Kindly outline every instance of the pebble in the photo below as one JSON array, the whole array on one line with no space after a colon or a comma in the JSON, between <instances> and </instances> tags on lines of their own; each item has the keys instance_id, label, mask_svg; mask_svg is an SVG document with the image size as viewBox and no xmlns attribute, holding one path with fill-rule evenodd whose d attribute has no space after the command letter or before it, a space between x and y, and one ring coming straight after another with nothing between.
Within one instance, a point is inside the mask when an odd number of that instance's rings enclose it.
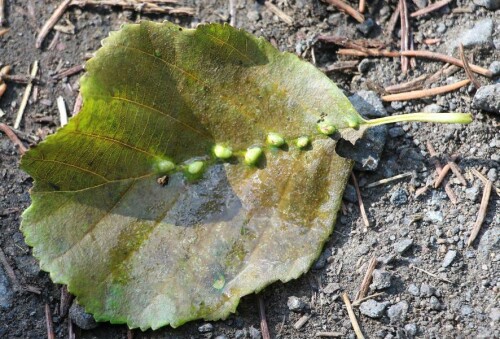
<instances>
[{"instance_id":1,"label":"pebble","mask_svg":"<svg viewBox=\"0 0 500 339\"><path fill-rule=\"evenodd\" d=\"M374 61L370 59L364 58L358 65L358 71L361 73L367 73L371 68L374 64Z\"/></svg>"},{"instance_id":2,"label":"pebble","mask_svg":"<svg viewBox=\"0 0 500 339\"><path fill-rule=\"evenodd\" d=\"M214 331L213 330L213 325L210 323L206 323L198 327L198 331L201 333L205 333Z\"/></svg>"},{"instance_id":3,"label":"pebble","mask_svg":"<svg viewBox=\"0 0 500 339\"><path fill-rule=\"evenodd\" d=\"M428 211L425 216L426 216L426 220L427 220L431 221L435 223L442 222L443 220L443 215L441 211Z\"/></svg>"},{"instance_id":4,"label":"pebble","mask_svg":"<svg viewBox=\"0 0 500 339\"><path fill-rule=\"evenodd\" d=\"M337 283L330 283L325 287L324 287L322 291L326 294L332 294L339 290L340 290L340 285Z\"/></svg>"},{"instance_id":5,"label":"pebble","mask_svg":"<svg viewBox=\"0 0 500 339\"><path fill-rule=\"evenodd\" d=\"M473 312L473 308L469 305L463 305L460 309L460 314L465 317L470 316Z\"/></svg>"},{"instance_id":6,"label":"pebble","mask_svg":"<svg viewBox=\"0 0 500 339\"><path fill-rule=\"evenodd\" d=\"M500 0L473 0L474 4L484 7L490 10L496 10L500 8Z\"/></svg>"},{"instance_id":7,"label":"pebble","mask_svg":"<svg viewBox=\"0 0 500 339\"><path fill-rule=\"evenodd\" d=\"M478 247L478 253L480 258L486 261L490 259L490 253L500 252L500 227L492 227L488 228L480 238L480 241Z\"/></svg>"},{"instance_id":8,"label":"pebble","mask_svg":"<svg viewBox=\"0 0 500 339\"><path fill-rule=\"evenodd\" d=\"M215 339L229 339L229 337L223 334L221 335L219 335L214 338Z\"/></svg>"},{"instance_id":9,"label":"pebble","mask_svg":"<svg viewBox=\"0 0 500 339\"><path fill-rule=\"evenodd\" d=\"M401 136L403 136L405 133L404 129L402 127L396 126L389 129L388 132L390 136L390 137L395 138Z\"/></svg>"},{"instance_id":10,"label":"pebble","mask_svg":"<svg viewBox=\"0 0 500 339\"><path fill-rule=\"evenodd\" d=\"M407 203L408 201L408 194L406 190L402 188L397 188L392 194L390 198L390 202L395 206L401 206Z\"/></svg>"},{"instance_id":11,"label":"pebble","mask_svg":"<svg viewBox=\"0 0 500 339\"><path fill-rule=\"evenodd\" d=\"M494 322L498 322L500 319L500 308L495 308L497 307L490 309L490 313L489 315L490 319Z\"/></svg>"},{"instance_id":12,"label":"pebble","mask_svg":"<svg viewBox=\"0 0 500 339\"><path fill-rule=\"evenodd\" d=\"M387 309L387 314L390 319L391 323L394 323L402 321L405 319L408 311L409 306L408 302L404 301L401 301L389 307L388 311Z\"/></svg>"},{"instance_id":13,"label":"pebble","mask_svg":"<svg viewBox=\"0 0 500 339\"><path fill-rule=\"evenodd\" d=\"M500 114L500 82L495 84L483 86L479 88L474 96L473 101L473 107L484 110L493 113Z\"/></svg>"},{"instance_id":14,"label":"pebble","mask_svg":"<svg viewBox=\"0 0 500 339\"><path fill-rule=\"evenodd\" d=\"M490 181L495 182L497 179L497 172L496 168L492 168L487 172L487 176Z\"/></svg>"},{"instance_id":15,"label":"pebble","mask_svg":"<svg viewBox=\"0 0 500 339\"><path fill-rule=\"evenodd\" d=\"M422 283L420 289L420 296L423 297L430 297L434 295L436 291L435 288L425 283Z\"/></svg>"},{"instance_id":16,"label":"pebble","mask_svg":"<svg viewBox=\"0 0 500 339\"><path fill-rule=\"evenodd\" d=\"M391 286L391 282L392 276L390 273L385 271L386 270L375 269L372 274L372 283L370 286L371 289L376 290L381 290L387 288Z\"/></svg>"},{"instance_id":17,"label":"pebble","mask_svg":"<svg viewBox=\"0 0 500 339\"><path fill-rule=\"evenodd\" d=\"M412 337L416 335L417 333L417 328L416 324L412 323L408 324L407 323L404 327L404 329L406 333L406 335Z\"/></svg>"},{"instance_id":18,"label":"pebble","mask_svg":"<svg viewBox=\"0 0 500 339\"><path fill-rule=\"evenodd\" d=\"M449 250L446 254L441 265L444 269L445 268L451 265L455 258L457 254L457 251L453 250Z\"/></svg>"},{"instance_id":19,"label":"pebble","mask_svg":"<svg viewBox=\"0 0 500 339\"><path fill-rule=\"evenodd\" d=\"M433 103L433 104L428 105L424 107L422 111L424 112L433 113L438 113L442 112L442 107L440 105L436 104Z\"/></svg>"},{"instance_id":20,"label":"pebble","mask_svg":"<svg viewBox=\"0 0 500 339\"><path fill-rule=\"evenodd\" d=\"M364 21L364 22L357 25L356 26L357 30L361 32L362 34L367 35L370 33L375 26L375 22L370 18L369 18Z\"/></svg>"},{"instance_id":21,"label":"pebble","mask_svg":"<svg viewBox=\"0 0 500 339\"><path fill-rule=\"evenodd\" d=\"M261 339L261 334L260 330L257 329L252 326L250 326L249 329L250 338L253 339Z\"/></svg>"},{"instance_id":22,"label":"pebble","mask_svg":"<svg viewBox=\"0 0 500 339\"><path fill-rule=\"evenodd\" d=\"M9 279L4 270L2 265L0 265L0 308L5 309L9 309L12 305L12 300L13 292L10 287Z\"/></svg>"},{"instance_id":23,"label":"pebble","mask_svg":"<svg viewBox=\"0 0 500 339\"><path fill-rule=\"evenodd\" d=\"M494 76L500 75L500 61L494 60L490 65L488 69L493 73L493 77Z\"/></svg>"},{"instance_id":24,"label":"pebble","mask_svg":"<svg viewBox=\"0 0 500 339\"><path fill-rule=\"evenodd\" d=\"M386 302L379 302L372 299L367 300L361 303L359 309L362 314L367 316L371 318L380 318L383 314L386 307L388 303Z\"/></svg>"},{"instance_id":25,"label":"pebble","mask_svg":"<svg viewBox=\"0 0 500 339\"><path fill-rule=\"evenodd\" d=\"M259 21L261 17L259 12L255 10L250 10L252 11L248 11L247 16L247 17L250 22L254 22Z\"/></svg>"},{"instance_id":26,"label":"pebble","mask_svg":"<svg viewBox=\"0 0 500 339\"><path fill-rule=\"evenodd\" d=\"M442 34L445 32L446 32L447 28L445 24L444 23L440 23L437 25L436 32Z\"/></svg>"},{"instance_id":27,"label":"pebble","mask_svg":"<svg viewBox=\"0 0 500 339\"><path fill-rule=\"evenodd\" d=\"M413 239L405 238L397 242L393 245L396 252L400 253L401 254L408 250L412 245L413 243Z\"/></svg>"},{"instance_id":28,"label":"pebble","mask_svg":"<svg viewBox=\"0 0 500 339\"><path fill-rule=\"evenodd\" d=\"M98 325L95 320L91 314L85 312L84 308L78 304L74 301L71 306L69 312L69 316L72 321L80 328L86 330L94 329Z\"/></svg>"},{"instance_id":29,"label":"pebble","mask_svg":"<svg viewBox=\"0 0 500 339\"><path fill-rule=\"evenodd\" d=\"M327 263L328 259L332 254L331 248L326 248L322 253L318 259L316 261L313 267L314 270L319 270L325 267Z\"/></svg>"},{"instance_id":30,"label":"pebble","mask_svg":"<svg viewBox=\"0 0 500 339\"><path fill-rule=\"evenodd\" d=\"M243 339L247 337L247 333L246 329L241 329L243 330L237 330L235 333L235 339Z\"/></svg>"},{"instance_id":31,"label":"pebble","mask_svg":"<svg viewBox=\"0 0 500 339\"><path fill-rule=\"evenodd\" d=\"M408 292L412 295L418 297L420 295L420 291L417 285L413 284L410 284L408 287Z\"/></svg>"},{"instance_id":32,"label":"pebble","mask_svg":"<svg viewBox=\"0 0 500 339\"><path fill-rule=\"evenodd\" d=\"M459 43L462 43L464 47L473 47L483 45L488 45L492 46L493 23L492 19L485 19L475 23L473 27L465 32L463 32L461 36L455 44L455 47L458 47Z\"/></svg>"},{"instance_id":33,"label":"pebble","mask_svg":"<svg viewBox=\"0 0 500 339\"><path fill-rule=\"evenodd\" d=\"M354 186L349 184L347 184L344 193L343 198L349 202L353 203L357 203L358 202L357 198L357 194Z\"/></svg>"},{"instance_id":34,"label":"pebble","mask_svg":"<svg viewBox=\"0 0 500 339\"><path fill-rule=\"evenodd\" d=\"M477 199L479 195L479 187L475 185L465 190L465 195L467 199L473 202L475 202Z\"/></svg>"},{"instance_id":35,"label":"pebble","mask_svg":"<svg viewBox=\"0 0 500 339\"><path fill-rule=\"evenodd\" d=\"M443 306L440 301L439 301L437 297L433 296L431 296L430 301L430 308L434 310L438 311L442 310Z\"/></svg>"},{"instance_id":36,"label":"pebble","mask_svg":"<svg viewBox=\"0 0 500 339\"><path fill-rule=\"evenodd\" d=\"M301 312L304 308L306 306L304 302L299 298L295 296L291 296L288 298L287 305L290 311L297 312Z\"/></svg>"}]
</instances>

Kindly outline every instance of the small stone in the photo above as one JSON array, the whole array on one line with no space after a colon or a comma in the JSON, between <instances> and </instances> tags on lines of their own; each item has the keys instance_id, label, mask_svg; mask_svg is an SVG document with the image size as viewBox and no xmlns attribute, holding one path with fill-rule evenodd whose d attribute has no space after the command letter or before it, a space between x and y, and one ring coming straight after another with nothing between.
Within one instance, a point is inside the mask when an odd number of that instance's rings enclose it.
<instances>
[{"instance_id":1,"label":"small stone","mask_svg":"<svg viewBox=\"0 0 500 339\"><path fill-rule=\"evenodd\" d=\"M469 305L463 305L460 309L460 314L465 317L466 317L470 316L473 312L473 308Z\"/></svg>"},{"instance_id":2,"label":"small stone","mask_svg":"<svg viewBox=\"0 0 500 339\"><path fill-rule=\"evenodd\" d=\"M408 288L408 292L412 295L417 297L418 296L420 295L420 291L417 285L413 284L410 284Z\"/></svg>"},{"instance_id":3,"label":"small stone","mask_svg":"<svg viewBox=\"0 0 500 339\"><path fill-rule=\"evenodd\" d=\"M339 290L340 290L340 285L337 283L329 283L325 288L324 286L323 291L324 293L329 295L334 293Z\"/></svg>"},{"instance_id":4,"label":"small stone","mask_svg":"<svg viewBox=\"0 0 500 339\"><path fill-rule=\"evenodd\" d=\"M388 303L386 302L379 302L372 299L367 300L361 303L359 309L362 314L367 316L371 318L380 318L383 314L386 307Z\"/></svg>"},{"instance_id":5,"label":"small stone","mask_svg":"<svg viewBox=\"0 0 500 339\"><path fill-rule=\"evenodd\" d=\"M475 185L465 190L465 195L467 199L473 202L475 202L477 199L479 195L479 187Z\"/></svg>"},{"instance_id":6,"label":"small stone","mask_svg":"<svg viewBox=\"0 0 500 339\"><path fill-rule=\"evenodd\" d=\"M407 323L404 327L404 329L406 333L406 335L412 337L416 335L417 333L417 328L416 324L412 323L408 324Z\"/></svg>"},{"instance_id":7,"label":"small stone","mask_svg":"<svg viewBox=\"0 0 500 339\"><path fill-rule=\"evenodd\" d=\"M261 17L259 12L255 10L250 10L252 11L248 11L247 16L247 20L248 18L249 22L254 22L259 21Z\"/></svg>"},{"instance_id":8,"label":"small stone","mask_svg":"<svg viewBox=\"0 0 500 339\"><path fill-rule=\"evenodd\" d=\"M432 287L429 285L425 283L422 283L420 289L420 296L423 297L429 297L433 296L436 290Z\"/></svg>"},{"instance_id":9,"label":"small stone","mask_svg":"<svg viewBox=\"0 0 500 339\"><path fill-rule=\"evenodd\" d=\"M387 288L391 286L391 282L392 276L390 273L385 271L386 270L375 269L372 274L372 283L370 286L371 289L376 290L381 290Z\"/></svg>"},{"instance_id":10,"label":"small stone","mask_svg":"<svg viewBox=\"0 0 500 339\"><path fill-rule=\"evenodd\" d=\"M288 298L287 305L290 311L297 312L301 312L304 308L306 306L304 302L299 298L294 296L291 296Z\"/></svg>"},{"instance_id":11,"label":"small stone","mask_svg":"<svg viewBox=\"0 0 500 339\"><path fill-rule=\"evenodd\" d=\"M367 73L371 68L374 64L374 61L370 59L364 58L358 65L358 71L361 73Z\"/></svg>"},{"instance_id":12,"label":"small stone","mask_svg":"<svg viewBox=\"0 0 500 339\"><path fill-rule=\"evenodd\" d=\"M493 113L500 114L500 83L495 84L483 86L479 88L474 96L473 101L473 107L484 110Z\"/></svg>"},{"instance_id":13,"label":"small stone","mask_svg":"<svg viewBox=\"0 0 500 339\"><path fill-rule=\"evenodd\" d=\"M213 330L213 325L210 323L206 323L198 327L198 331L201 333L205 333L214 331Z\"/></svg>"},{"instance_id":14,"label":"small stone","mask_svg":"<svg viewBox=\"0 0 500 339\"><path fill-rule=\"evenodd\" d=\"M442 112L442 107L440 105L436 104L432 104L425 106L422 111L424 112L431 113L438 113Z\"/></svg>"},{"instance_id":15,"label":"small stone","mask_svg":"<svg viewBox=\"0 0 500 339\"><path fill-rule=\"evenodd\" d=\"M214 338L215 339L229 339L229 337L223 334L221 335L219 335Z\"/></svg>"},{"instance_id":16,"label":"small stone","mask_svg":"<svg viewBox=\"0 0 500 339\"><path fill-rule=\"evenodd\" d=\"M374 118L387 116L387 112L378 94L374 91L360 90L353 95L348 98L358 112L365 118Z\"/></svg>"},{"instance_id":17,"label":"small stone","mask_svg":"<svg viewBox=\"0 0 500 339\"><path fill-rule=\"evenodd\" d=\"M439 23L437 26L436 31L437 33L442 34L446 32L447 28L445 24L443 23Z\"/></svg>"},{"instance_id":18,"label":"small stone","mask_svg":"<svg viewBox=\"0 0 500 339\"><path fill-rule=\"evenodd\" d=\"M389 307L387 314L390 319L391 323L394 323L403 321L406 317L408 311L409 305L406 301L401 301Z\"/></svg>"},{"instance_id":19,"label":"small stone","mask_svg":"<svg viewBox=\"0 0 500 339\"><path fill-rule=\"evenodd\" d=\"M492 227L487 229L481 237L478 247L478 251L479 257L486 261L490 259L490 254L500 251L500 227Z\"/></svg>"},{"instance_id":20,"label":"small stone","mask_svg":"<svg viewBox=\"0 0 500 339\"><path fill-rule=\"evenodd\" d=\"M249 329L250 338L253 339L261 339L261 335L260 331L252 326L250 326Z\"/></svg>"},{"instance_id":21,"label":"small stone","mask_svg":"<svg viewBox=\"0 0 500 339\"><path fill-rule=\"evenodd\" d=\"M443 220L443 215L441 211L428 211L425 216L426 216L426 219L435 223L442 222Z\"/></svg>"},{"instance_id":22,"label":"small stone","mask_svg":"<svg viewBox=\"0 0 500 339\"><path fill-rule=\"evenodd\" d=\"M491 168L487 173L487 176L490 181L495 182L497 179L497 170L495 168Z\"/></svg>"},{"instance_id":23,"label":"small stone","mask_svg":"<svg viewBox=\"0 0 500 339\"><path fill-rule=\"evenodd\" d=\"M471 47L483 45L487 45L492 46L493 44L492 40L493 28L493 19L485 19L475 23L473 27L467 31L463 33L456 44L456 47L458 47L459 43L462 43L464 47Z\"/></svg>"},{"instance_id":24,"label":"small stone","mask_svg":"<svg viewBox=\"0 0 500 339\"><path fill-rule=\"evenodd\" d=\"M498 322L500 319L500 308L495 308L497 307L490 309L490 313L489 315L490 319L494 322Z\"/></svg>"},{"instance_id":25,"label":"small stone","mask_svg":"<svg viewBox=\"0 0 500 339\"><path fill-rule=\"evenodd\" d=\"M330 248L326 248L322 253L318 259L316 261L312 269L319 270L325 267L328 259L331 256L332 252Z\"/></svg>"},{"instance_id":26,"label":"small stone","mask_svg":"<svg viewBox=\"0 0 500 339\"><path fill-rule=\"evenodd\" d=\"M441 265L444 269L445 268L451 265L457 254L457 251L453 250L449 250L446 254Z\"/></svg>"},{"instance_id":27,"label":"small stone","mask_svg":"<svg viewBox=\"0 0 500 339\"><path fill-rule=\"evenodd\" d=\"M398 126L391 128L388 131L390 137L394 138L405 135L405 132L403 128Z\"/></svg>"},{"instance_id":28,"label":"small stone","mask_svg":"<svg viewBox=\"0 0 500 339\"><path fill-rule=\"evenodd\" d=\"M435 296L431 296L430 301L430 308L434 310L438 311L442 310L443 307L440 301Z\"/></svg>"},{"instance_id":29,"label":"small stone","mask_svg":"<svg viewBox=\"0 0 500 339\"><path fill-rule=\"evenodd\" d=\"M394 205L397 206L401 206L407 203L408 201L408 195L406 190L402 188L397 188L392 194L390 198L390 202Z\"/></svg>"},{"instance_id":30,"label":"small stone","mask_svg":"<svg viewBox=\"0 0 500 339\"><path fill-rule=\"evenodd\" d=\"M494 10L496 10L500 8L500 0L473 0L474 4L481 6L493 11Z\"/></svg>"},{"instance_id":31,"label":"small stone","mask_svg":"<svg viewBox=\"0 0 500 339\"><path fill-rule=\"evenodd\" d=\"M247 337L247 333L246 329L240 329L242 330L237 330L235 333L235 339L243 339Z\"/></svg>"},{"instance_id":32,"label":"small stone","mask_svg":"<svg viewBox=\"0 0 500 339\"><path fill-rule=\"evenodd\" d=\"M357 203L357 194L354 186L349 184L347 184L347 185L344 192L343 198L349 202L353 203Z\"/></svg>"},{"instance_id":33,"label":"small stone","mask_svg":"<svg viewBox=\"0 0 500 339\"><path fill-rule=\"evenodd\" d=\"M375 22L370 18L369 18L364 21L364 22L357 25L356 27L358 31L365 35L368 35L375 26Z\"/></svg>"},{"instance_id":34,"label":"small stone","mask_svg":"<svg viewBox=\"0 0 500 339\"><path fill-rule=\"evenodd\" d=\"M408 250L412 245L413 243L413 239L412 239L405 238L397 242L393 245L396 252L397 252L401 254Z\"/></svg>"},{"instance_id":35,"label":"small stone","mask_svg":"<svg viewBox=\"0 0 500 339\"><path fill-rule=\"evenodd\" d=\"M493 77L494 76L500 75L500 61L494 60L490 65L488 69L493 73ZM499 1L500 3L500 0Z\"/></svg>"},{"instance_id":36,"label":"small stone","mask_svg":"<svg viewBox=\"0 0 500 339\"><path fill-rule=\"evenodd\" d=\"M4 266L0 265L0 309L7 309L11 307L12 306L12 302L13 292L10 286L9 279L4 271L3 267Z\"/></svg>"},{"instance_id":37,"label":"small stone","mask_svg":"<svg viewBox=\"0 0 500 339\"><path fill-rule=\"evenodd\" d=\"M98 324L96 322L92 315L85 312L84 308L78 304L74 301L71 306L69 312L70 319L79 327L84 330L88 330L96 328Z\"/></svg>"}]
</instances>

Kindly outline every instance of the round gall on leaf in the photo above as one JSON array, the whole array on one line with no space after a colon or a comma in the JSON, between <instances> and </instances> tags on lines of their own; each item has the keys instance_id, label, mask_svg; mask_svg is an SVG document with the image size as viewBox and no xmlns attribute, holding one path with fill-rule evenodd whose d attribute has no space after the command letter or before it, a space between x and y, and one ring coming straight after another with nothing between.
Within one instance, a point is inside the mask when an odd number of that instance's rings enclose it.
<instances>
[{"instance_id":1,"label":"round gall on leaf","mask_svg":"<svg viewBox=\"0 0 500 339\"><path fill-rule=\"evenodd\" d=\"M170 172L174 170L176 166L175 165L172 161L161 159L163 160L159 160L156 164L157 171L161 174L165 174Z\"/></svg>"},{"instance_id":2,"label":"round gall on leaf","mask_svg":"<svg viewBox=\"0 0 500 339\"><path fill-rule=\"evenodd\" d=\"M213 151L215 156L220 159L227 159L231 157L232 156L232 152L231 148L221 145L218 144L214 146Z\"/></svg>"},{"instance_id":3,"label":"round gall on leaf","mask_svg":"<svg viewBox=\"0 0 500 339\"><path fill-rule=\"evenodd\" d=\"M263 152L261 147L253 147L248 149L247 150L245 154L244 159L244 160L247 165L256 165Z\"/></svg>"},{"instance_id":4,"label":"round gall on leaf","mask_svg":"<svg viewBox=\"0 0 500 339\"><path fill-rule=\"evenodd\" d=\"M318 128L319 132L325 135L330 135L336 132L336 127L332 124L328 122L324 121L319 123L318 124Z\"/></svg>"},{"instance_id":5,"label":"round gall on leaf","mask_svg":"<svg viewBox=\"0 0 500 339\"><path fill-rule=\"evenodd\" d=\"M276 133L269 133L266 140L267 143L272 146L279 147L283 146L285 144L285 140L284 139L280 134Z\"/></svg>"},{"instance_id":6,"label":"round gall on leaf","mask_svg":"<svg viewBox=\"0 0 500 339\"><path fill-rule=\"evenodd\" d=\"M194 174L192 175L200 174L204 167L204 162L202 161L196 161L190 164L189 163L187 170L189 174Z\"/></svg>"},{"instance_id":7,"label":"round gall on leaf","mask_svg":"<svg viewBox=\"0 0 500 339\"><path fill-rule=\"evenodd\" d=\"M296 144L298 148L304 148L308 146L310 141L308 137L304 136L303 137L299 137L296 141Z\"/></svg>"}]
</instances>

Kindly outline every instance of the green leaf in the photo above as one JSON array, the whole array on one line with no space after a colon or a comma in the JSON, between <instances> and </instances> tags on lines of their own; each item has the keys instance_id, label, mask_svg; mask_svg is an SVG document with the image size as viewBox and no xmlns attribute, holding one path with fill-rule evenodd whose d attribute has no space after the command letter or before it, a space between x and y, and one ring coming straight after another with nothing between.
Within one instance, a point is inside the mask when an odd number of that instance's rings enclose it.
<instances>
[{"instance_id":1,"label":"green leaf","mask_svg":"<svg viewBox=\"0 0 500 339\"><path fill-rule=\"evenodd\" d=\"M311 65L288 53L281 53L265 41L231 27L213 24L199 26L196 30L184 29L170 23L143 22L139 25L127 25L103 41L103 46L86 65L87 74L80 80L84 107L66 126L24 155L21 166L36 179L31 193L32 205L24 212L21 228L41 266L56 283L68 284L68 288L97 320L153 329L169 324L174 327L197 318L212 320L226 317L235 310L240 298L279 280L286 282L306 272L320 252L332 229L352 163L335 154L336 141L324 135L318 125L342 132L367 123L355 111L347 99L329 79Z\"/></svg>"}]
</instances>

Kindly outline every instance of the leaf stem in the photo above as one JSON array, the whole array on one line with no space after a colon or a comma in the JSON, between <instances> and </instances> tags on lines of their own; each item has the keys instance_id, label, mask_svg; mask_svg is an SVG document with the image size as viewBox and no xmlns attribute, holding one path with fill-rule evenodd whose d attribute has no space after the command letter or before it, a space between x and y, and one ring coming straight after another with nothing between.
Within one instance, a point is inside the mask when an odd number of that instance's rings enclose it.
<instances>
[{"instance_id":1,"label":"leaf stem","mask_svg":"<svg viewBox=\"0 0 500 339\"><path fill-rule=\"evenodd\" d=\"M413 114L408 114L392 116L368 120L363 120L363 124L365 124L371 127L390 123L415 121L422 122L449 123L454 123L467 124L472 122L472 115L469 113L411 113Z\"/></svg>"}]
</instances>

